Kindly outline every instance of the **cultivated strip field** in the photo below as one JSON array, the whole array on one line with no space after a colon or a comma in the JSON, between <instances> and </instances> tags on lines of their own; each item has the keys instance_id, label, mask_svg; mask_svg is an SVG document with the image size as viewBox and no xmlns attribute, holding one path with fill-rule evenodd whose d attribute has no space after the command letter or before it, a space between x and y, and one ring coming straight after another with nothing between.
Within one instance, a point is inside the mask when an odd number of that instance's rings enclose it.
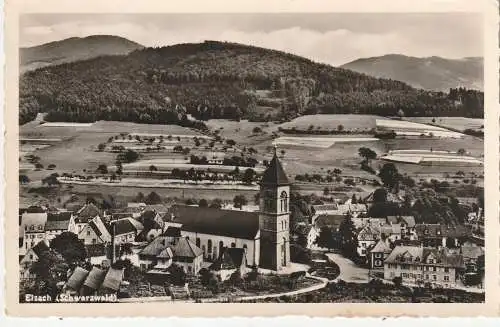
<instances>
[{"instance_id":1,"label":"cultivated strip field","mask_svg":"<svg viewBox=\"0 0 500 327\"><path fill-rule=\"evenodd\" d=\"M76 128L81 127L90 127L95 123L81 123L61 122L45 122L47 123L40 124L39 127L45 127L43 128L52 127L72 127Z\"/></svg>"},{"instance_id":2,"label":"cultivated strip field","mask_svg":"<svg viewBox=\"0 0 500 327\"><path fill-rule=\"evenodd\" d=\"M280 137L273 141L273 145L282 146L295 146L317 148L328 148L337 143L344 143L375 142L379 140L377 138L365 137Z\"/></svg>"},{"instance_id":3,"label":"cultivated strip field","mask_svg":"<svg viewBox=\"0 0 500 327\"><path fill-rule=\"evenodd\" d=\"M155 166L158 170L163 171L170 171L176 169L188 170L192 168L195 170L208 170L220 172L230 172L234 170L237 166L221 165L199 165L187 163L177 162L173 162L169 159L153 159L151 160L143 160L136 162L128 164L123 164L124 171L147 171L151 165ZM263 172L264 168L260 167L238 167L239 171L243 171L248 168L251 168L258 173Z\"/></svg>"},{"instance_id":4,"label":"cultivated strip field","mask_svg":"<svg viewBox=\"0 0 500 327\"><path fill-rule=\"evenodd\" d=\"M478 118L454 117L405 117L404 119L412 122L438 125L445 128L451 128L451 129L463 131L467 129L480 130L484 130L484 119Z\"/></svg>"},{"instance_id":5,"label":"cultivated strip field","mask_svg":"<svg viewBox=\"0 0 500 327\"><path fill-rule=\"evenodd\" d=\"M397 150L391 151L388 154L381 157L382 160L425 165L439 165L462 166L480 166L484 163L480 160L471 156L459 155L453 152L441 151L411 150Z\"/></svg>"},{"instance_id":6,"label":"cultivated strip field","mask_svg":"<svg viewBox=\"0 0 500 327\"><path fill-rule=\"evenodd\" d=\"M389 131L393 131L399 136L414 136L416 137L421 136L447 138L459 138L463 137L463 134L447 130L443 128L435 126L430 125L411 122L407 121L396 120L376 119L376 125L378 129Z\"/></svg>"},{"instance_id":7,"label":"cultivated strip field","mask_svg":"<svg viewBox=\"0 0 500 327\"><path fill-rule=\"evenodd\" d=\"M375 121L379 116L369 115L336 114L318 114L316 115L306 115L293 119L292 121L281 124L280 127L288 129L288 128L307 129L312 125L314 130L315 129L332 130L337 129L339 125L343 126L344 130L369 130L376 127Z\"/></svg>"}]
</instances>

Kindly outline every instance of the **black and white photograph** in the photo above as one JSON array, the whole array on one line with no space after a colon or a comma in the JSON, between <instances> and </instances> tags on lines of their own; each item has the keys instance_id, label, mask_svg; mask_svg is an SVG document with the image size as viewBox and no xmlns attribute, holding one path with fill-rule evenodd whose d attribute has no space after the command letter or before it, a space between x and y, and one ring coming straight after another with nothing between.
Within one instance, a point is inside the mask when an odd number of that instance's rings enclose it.
<instances>
[{"instance_id":1,"label":"black and white photograph","mask_svg":"<svg viewBox=\"0 0 500 327\"><path fill-rule=\"evenodd\" d=\"M475 12L401 13L324 13L25 13L19 16L19 140L19 248L19 303L302 303L485 303L484 41L484 16Z\"/></svg>"}]
</instances>

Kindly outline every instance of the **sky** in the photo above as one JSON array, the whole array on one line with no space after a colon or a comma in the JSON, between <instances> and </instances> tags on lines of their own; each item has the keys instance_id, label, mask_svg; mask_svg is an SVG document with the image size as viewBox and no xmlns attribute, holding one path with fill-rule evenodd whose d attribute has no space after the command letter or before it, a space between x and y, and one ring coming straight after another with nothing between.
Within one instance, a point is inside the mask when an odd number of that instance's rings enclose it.
<instances>
[{"instance_id":1,"label":"sky","mask_svg":"<svg viewBox=\"0 0 500 327\"><path fill-rule=\"evenodd\" d=\"M209 40L227 41L259 46L289 52L317 61L337 66L357 59L392 54L401 54L418 57L440 56L446 58L459 58L477 56L483 56L482 15L475 13L337 13L246 14L26 14L20 17L20 47L32 46L68 38L101 34L121 36L146 46L160 46Z\"/></svg>"}]
</instances>

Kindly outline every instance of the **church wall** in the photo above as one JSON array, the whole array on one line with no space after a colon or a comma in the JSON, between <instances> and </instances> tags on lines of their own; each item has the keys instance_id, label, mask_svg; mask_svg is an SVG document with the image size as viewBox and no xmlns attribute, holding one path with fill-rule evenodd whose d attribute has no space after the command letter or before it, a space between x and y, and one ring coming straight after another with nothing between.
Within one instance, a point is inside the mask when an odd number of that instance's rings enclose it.
<instances>
[{"instance_id":1,"label":"church wall","mask_svg":"<svg viewBox=\"0 0 500 327\"><path fill-rule=\"evenodd\" d=\"M231 244L234 243L236 248L243 248L245 244L247 248L247 264L250 266L254 265L254 263L258 265L259 260L258 255L260 247L258 247L259 240L250 240L231 237L216 235L207 234L192 232L181 230L181 237L188 237L190 241L198 245L195 239L200 238L200 244L199 246L204 252L203 258L208 261L212 261L218 258L220 252L219 247L219 242L222 241L225 247L231 247ZM208 249L208 240L211 240L212 244L212 248L216 247L215 256L214 255L214 250L210 255Z\"/></svg>"}]
</instances>

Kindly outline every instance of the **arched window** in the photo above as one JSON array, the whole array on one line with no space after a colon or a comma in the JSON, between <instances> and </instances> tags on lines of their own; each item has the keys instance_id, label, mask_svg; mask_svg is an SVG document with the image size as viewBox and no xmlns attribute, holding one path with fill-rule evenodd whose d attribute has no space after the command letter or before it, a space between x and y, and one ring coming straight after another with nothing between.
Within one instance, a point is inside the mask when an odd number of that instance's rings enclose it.
<instances>
[{"instance_id":1,"label":"arched window","mask_svg":"<svg viewBox=\"0 0 500 327\"><path fill-rule=\"evenodd\" d=\"M224 244L223 241L220 241L219 244L219 255L223 255L222 254L224 248Z\"/></svg>"},{"instance_id":2,"label":"arched window","mask_svg":"<svg viewBox=\"0 0 500 327\"><path fill-rule=\"evenodd\" d=\"M283 191L280 196L280 206L281 212L287 212L288 210L288 197L286 192L284 191Z\"/></svg>"},{"instance_id":3,"label":"arched window","mask_svg":"<svg viewBox=\"0 0 500 327\"><path fill-rule=\"evenodd\" d=\"M281 230L284 230L285 229L284 225L284 221L281 221Z\"/></svg>"},{"instance_id":4,"label":"arched window","mask_svg":"<svg viewBox=\"0 0 500 327\"><path fill-rule=\"evenodd\" d=\"M208 249L208 253L211 254L212 252L212 241L210 238L208 241L208 246L207 244Z\"/></svg>"}]
</instances>

